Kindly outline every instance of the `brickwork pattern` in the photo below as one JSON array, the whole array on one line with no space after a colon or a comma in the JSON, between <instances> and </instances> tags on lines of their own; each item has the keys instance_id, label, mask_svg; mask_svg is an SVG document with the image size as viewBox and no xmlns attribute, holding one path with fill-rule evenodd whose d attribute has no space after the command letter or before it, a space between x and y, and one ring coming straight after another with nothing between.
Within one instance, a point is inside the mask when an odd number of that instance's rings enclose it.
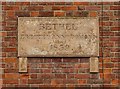
<instances>
[{"instance_id":1,"label":"brickwork pattern","mask_svg":"<svg viewBox=\"0 0 120 89\"><path fill-rule=\"evenodd\" d=\"M4 69L3 80L3 87L47 87L54 86L58 87L62 86L73 87L79 86L78 87L118 87L120 83L120 77L118 73L120 72L119 66L120 58L120 28L119 24L120 16L120 5L119 7L120 2L103 2L105 3L99 2L2 2L2 7L3 13L2 11L3 17L2 25L3 27L2 32L0 33L3 38L2 41L2 55L3 59L2 68ZM20 17L58 17L98 17L99 19L100 46L99 69L99 73L95 73L95 74L89 72L89 58L28 58L28 73L18 73L18 68L17 47L17 18Z\"/></svg>"},{"instance_id":2,"label":"brickwork pattern","mask_svg":"<svg viewBox=\"0 0 120 89\"><path fill-rule=\"evenodd\" d=\"M2 34L1 36L2 30L2 3L0 1L0 88L2 88L2 72L3 74L2 65Z\"/></svg>"}]
</instances>

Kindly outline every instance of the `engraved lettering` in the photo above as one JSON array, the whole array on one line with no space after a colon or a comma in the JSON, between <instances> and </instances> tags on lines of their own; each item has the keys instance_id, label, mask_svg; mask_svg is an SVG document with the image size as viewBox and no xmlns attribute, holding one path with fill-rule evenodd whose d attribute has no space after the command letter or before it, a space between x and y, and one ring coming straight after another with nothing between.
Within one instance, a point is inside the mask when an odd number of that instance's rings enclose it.
<instances>
[{"instance_id":1,"label":"engraved lettering","mask_svg":"<svg viewBox=\"0 0 120 89\"><path fill-rule=\"evenodd\" d=\"M45 18L41 17L35 18L28 18L20 17L18 27L18 56L28 56L26 57L33 56L44 56L48 57L52 56L57 57L64 57L62 56L69 57L78 56L80 57L85 56L83 57L94 56L98 56L99 44L98 42L99 38L99 33L98 35L99 30L97 27L98 25L96 17L95 19L93 19L89 20L84 18L85 19L77 18L67 18L69 19L61 18ZM91 22L92 21L96 24L91 24ZM95 25L97 26L94 26Z\"/></svg>"}]
</instances>

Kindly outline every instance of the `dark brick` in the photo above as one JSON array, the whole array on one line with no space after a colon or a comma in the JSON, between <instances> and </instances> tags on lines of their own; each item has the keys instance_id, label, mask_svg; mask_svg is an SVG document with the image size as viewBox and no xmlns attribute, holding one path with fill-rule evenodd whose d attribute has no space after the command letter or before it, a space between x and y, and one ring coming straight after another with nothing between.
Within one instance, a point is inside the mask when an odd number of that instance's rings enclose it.
<instances>
[{"instance_id":1,"label":"dark brick","mask_svg":"<svg viewBox=\"0 0 120 89\"><path fill-rule=\"evenodd\" d=\"M75 13L74 11L74 16L79 17L86 17L90 14L89 13L88 11L76 11Z\"/></svg>"},{"instance_id":2,"label":"dark brick","mask_svg":"<svg viewBox=\"0 0 120 89\"><path fill-rule=\"evenodd\" d=\"M29 17L30 16L30 12L20 11L19 11L15 13L16 16L21 17Z\"/></svg>"},{"instance_id":3,"label":"dark brick","mask_svg":"<svg viewBox=\"0 0 120 89\"><path fill-rule=\"evenodd\" d=\"M42 11L44 12L39 12L39 16L42 17L49 17L54 16L54 12L52 11Z\"/></svg>"}]
</instances>

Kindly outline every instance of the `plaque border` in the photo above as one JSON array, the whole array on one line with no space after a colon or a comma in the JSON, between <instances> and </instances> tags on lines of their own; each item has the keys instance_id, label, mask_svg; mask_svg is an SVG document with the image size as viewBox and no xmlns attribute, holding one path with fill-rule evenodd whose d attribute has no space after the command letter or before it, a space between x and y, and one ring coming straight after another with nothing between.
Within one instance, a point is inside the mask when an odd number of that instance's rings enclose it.
<instances>
[{"instance_id":1,"label":"plaque border","mask_svg":"<svg viewBox=\"0 0 120 89\"><path fill-rule=\"evenodd\" d=\"M17 32L17 45L18 43L17 48L17 57L57 57L55 58L60 57L64 58L67 57L99 57L99 44L100 46L99 42L100 38L99 33L99 18L97 17L18 17L17 23L18 21ZM97 46L98 50L97 55L86 55L88 56L84 55L80 56L81 55L65 55L67 54L63 55L62 53L62 56L60 55L61 56L57 55L44 55L46 56L40 55L31 56L29 55L22 55L24 56L19 55L19 50L18 52L19 48L19 40L18 42L19 38L18 40L19 30L19 20L24 19L30 19L28 18L33 19L39 19L37 18L41 19L39 18L46 19L96 19L98 24L97 25L97 30L98 28L97 32L98 36L97 42L98 44L98 48Z\"/></svg>"}]
</instances>

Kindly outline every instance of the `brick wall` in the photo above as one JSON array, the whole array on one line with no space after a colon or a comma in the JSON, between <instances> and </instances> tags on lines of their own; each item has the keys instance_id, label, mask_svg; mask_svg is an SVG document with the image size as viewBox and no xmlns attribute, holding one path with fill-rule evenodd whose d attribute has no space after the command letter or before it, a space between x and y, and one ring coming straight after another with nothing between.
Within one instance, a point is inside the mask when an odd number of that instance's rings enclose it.
<instances>
[{"instance_id":1,"label":"brick wall","mask_svg":"<svg viewBox=\"0 0 120 89\"><path fill-rule=\"evenodd\" d=\"M119 21L120 13L120 5L119 7L120 2L103 2L105 3L97 2L44 2L2 2L2 19L3 17L2 26L2 32L0 32L3 38L2 39L2 68L4 69L3 78L3 87L47 87L54 86L61 87L59 86L76 87L118 87L120 82L120 80L118 80L120 77L118 73L120 72L119 66L120 58L120 41L119 43L120 33ZM100 40L100 46L99 53L100 51L99 64L99 73L95 73L95 74L89 72L90 69L89 64L89 58L28 58L28 73L18 73L17 43L17 18L20 17L55 17L53 16L66 17L97 17L99 18Z\"/></svg>"},{"instance_id":2,"label":"brick wall","mask_svg":"<svg viewBox=\"0 0 120 89\"><path fill-rule=\"evenodd\" d=\"M0 88L2 88L2 71L3 73L2 66L2 37L1 33L2 29L2 5L0 1Z\"/></svg>"}]
</instances>

